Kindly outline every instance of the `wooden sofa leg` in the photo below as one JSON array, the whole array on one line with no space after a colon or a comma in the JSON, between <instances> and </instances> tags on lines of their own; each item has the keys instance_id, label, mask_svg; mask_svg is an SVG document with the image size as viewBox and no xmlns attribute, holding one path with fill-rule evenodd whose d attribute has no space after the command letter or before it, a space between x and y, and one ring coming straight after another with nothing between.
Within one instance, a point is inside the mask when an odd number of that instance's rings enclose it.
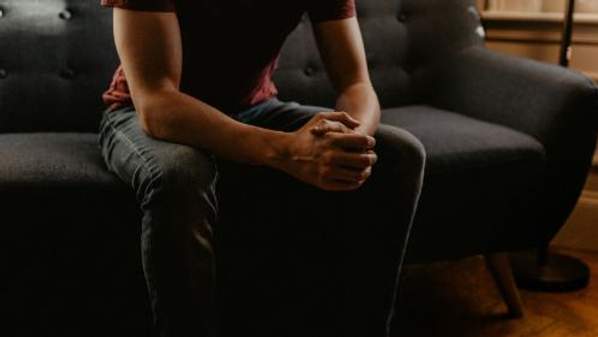
<instances>
[{"instance_id":1,"label":"wooden sofa leg","mask_svg":"<svg viewBox=\"0 0 598 337\"><path fill-rule=\"evenodd\" d=\"M514 318L522 318L524 313L523 303L518 289L515 282L510 263L508 253L498 253L496 254L485 255L485 259L489 270L490 271L509 310L509 314Z\"/></svg>"}]
</instances>

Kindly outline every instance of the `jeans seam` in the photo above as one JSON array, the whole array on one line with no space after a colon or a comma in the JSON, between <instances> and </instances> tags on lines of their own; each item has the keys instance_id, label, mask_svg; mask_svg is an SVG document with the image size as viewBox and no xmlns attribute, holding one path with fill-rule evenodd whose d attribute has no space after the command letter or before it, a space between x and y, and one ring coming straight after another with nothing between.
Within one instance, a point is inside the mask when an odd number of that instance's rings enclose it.
<instances>
[{"instance_id":1,"label":"jeans seam","mask_svg":"<svg viewBox=\"0 0 598 337\"><path fill-rule=\"evenodd\" d=\"M114 127L112 124L108 124L109 129L112 130L114 137L122 140L128 144L133 151L134 154L142 161L143 165L149 169L152 176L146 186L155 186L162 179L162 173L160 170L156 170L152 164L151 166L151 159L142 153L131 139L123 132ZM153 282L151 275L152 266L144 264L143 268L145 276L145 280L151 303L154 320L158 317L158 308L160 305L158 302L158 297L155 293L154 289L151 285ZM144 194L143 199L138 201L141 209L145 203L152 198L152 194L158 189L154 187L149 189L150 193ZM146 241L146 251L153 251L151 239L150 241ZM131 179L131 184L132 186L135 180ZM145 236L145 232L142 232L141 236ZM135 190L134 186L130 187Z\"/></svg>"}]
</instances>

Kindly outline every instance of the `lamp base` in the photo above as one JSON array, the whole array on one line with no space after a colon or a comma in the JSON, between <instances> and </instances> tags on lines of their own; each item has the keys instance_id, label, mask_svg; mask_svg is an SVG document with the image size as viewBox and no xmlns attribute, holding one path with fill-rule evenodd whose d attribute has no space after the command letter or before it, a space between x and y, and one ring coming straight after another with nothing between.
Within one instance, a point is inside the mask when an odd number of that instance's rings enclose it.
<instances>
[{"instance_id":1,"label":"lamp base","mask_svg":"<svg viewBox=\"0 0 598 337\"><path fill-rule=\"evenodd\" d=\"M535 251L511 254L511 262L514 275L517 284L520 288L533 291L554 292L566 292L579 290L587 287L590 279L590 269L584 262L579 259L561 254L547 253L545 263L541 264L538 263L538 253Z\"/></svg>"}]
</instances>

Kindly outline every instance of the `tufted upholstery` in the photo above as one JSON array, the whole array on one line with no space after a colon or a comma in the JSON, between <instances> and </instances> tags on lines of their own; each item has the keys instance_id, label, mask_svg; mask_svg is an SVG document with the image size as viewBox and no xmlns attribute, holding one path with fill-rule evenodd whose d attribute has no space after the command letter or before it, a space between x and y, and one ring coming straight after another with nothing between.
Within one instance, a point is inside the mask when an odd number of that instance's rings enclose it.
<instances>
[{"instance_id":1,"label":"tufted upholstery","mask_svg":"<svg viewBox=\"0 0 598 337\"><path fill-rule=\"evenodd\" d=\"M585 77L557 67L495 54L483 48L483 30L472 0L357 0L359 17L373 82L383 107L383 122L407 129L422 141L428 154L426 180L409 251L409 262L422 262L463 257L469 255L533 247L553 236L563 224L581 191L595 146L598 103L598 88ZM119 336L148 336L149 319L138 249L139 216L133 194L106 169L94 141L102 108L100 98L118 61L112 43L111 11L99 8L99 0L0 0L0 203L4 235L0 236L0 264L8 271L0 281L0 314L18 328L9 336L90 336L89 326L97 327L92 335ZM288 39L275 77L281 97L315 105L332 106L335 96L320 61L308 21L303 21Z\"/></svg>"},{"instance_id":2,"label":"tufted upholstery","mask_svg":"<svg viewBox=\"0 0 598 337\"><path fill-rule=\"evenodd\" d=\"M109 82L117 62L117 57L113 46L111 30L111 12L99 7L99 1L89 0L0 0L0 9L3 13L0 19L0 91L0 132L63 131L96 132L102 105L100 94Z\"/></svg>"},{"instance_id":3,"label":"tufted upholstery","mask_svg":"<svg viewBox=\"0 0 598 337\"><path fill-rule=\"evenodd\" d=\"M421 0L417 1L389 0L377 0L373 1L357 1L357 9L372 79L381 103L383 107L394 107L414 103L421 99L419 91L427 89L416 87L418 72L422 69L468 47L481 45L483 41L480 18L472 1ZM334 92L327 78L312 35L309 20L303 20L286 43L275 79L280 89L281 97L285 99L293 99L318 105L331 106L334 102ZM434 41L434 47L430 48L429 41Z\"/></svg>"}]
</instances>

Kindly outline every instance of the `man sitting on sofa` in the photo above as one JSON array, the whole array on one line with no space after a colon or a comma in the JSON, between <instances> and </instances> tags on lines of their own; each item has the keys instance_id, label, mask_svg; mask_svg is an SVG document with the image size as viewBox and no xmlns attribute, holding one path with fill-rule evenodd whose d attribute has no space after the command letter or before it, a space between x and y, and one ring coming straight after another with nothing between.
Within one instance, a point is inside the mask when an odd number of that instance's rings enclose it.
<instances>
[{"instance_id":1,"label":"man sitting on sofa","mask_svg":"<svg viewBox=\"0 0 598 337\"><path fill-rule=\"evenodd\" d=\"M296 308L276 330L270 326L257 327L259 336L387 336L399 271L421 183L424 154L420 147L407 147L414 142L403 130L379 125L380 107L369 78L364 49L355 13L354 0L310 0L288 1L264 0L101 0L104 6L114 7L114 38L122 64L104 98L108 106L101 124L100 142L107 166L135 190L143 214L141 243L144 269L156 327L161 336L207 336L216 334L213 229L217 229L216 158L252 167L260 166L286 173L287 182L276 187L287 192L285 201L288 205L314 203L312 211L283 218L280 225L295 231L292 220L320 233L333 233L332 238L316 250L318 262L308 261L303 269L305 275L323 273L322 284L308 287L300 295L288 293L278 300ZM280 101L272 77L283 42L307 12L311 20L324 63L338 94L335 110ZM299 297L314 300L302 306L295 302ZM409 151L412 160L399 162ZM295 194L297 183L305 188ZM265 205L265 212L276 210ZM309 219L309 224L296 219ZM321 261L326 268L316 267Z\"/></svg>"}]
</instances>

